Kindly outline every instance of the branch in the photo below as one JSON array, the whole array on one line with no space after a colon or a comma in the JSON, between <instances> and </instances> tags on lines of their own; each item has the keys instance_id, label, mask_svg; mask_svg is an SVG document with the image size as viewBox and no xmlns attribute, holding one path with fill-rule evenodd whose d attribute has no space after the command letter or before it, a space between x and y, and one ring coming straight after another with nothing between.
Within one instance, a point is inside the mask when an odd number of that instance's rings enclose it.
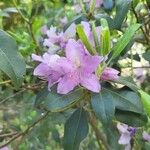
<instances>
[{"instance_id":1,"label":"branch","mask_svg":"<svg viewBox=\"0 0 150 150\"><path fill-rule=\"evenodd\" d=\"M25 136L29 131L33 129L33 127L34 127L39 123L45 118L49 115L50 111L47 111L46 113L31 125L23 132L19 133L14 136L8 141L5 143L1 145L0 144L0 148L2 148L8 145L12 142L16 140L17 138Z\"/></svg>"},{"instance_id":2,"label":"branch","mask_svg":"<svg viewBox=\"0 0 150 150\"><path fill-rule=\"evenodd\" d=\"M97 121L95 115L91 113L90 115L89 113L90 118L89 121L91 125L93 130L94 130L97 140L98 143L100 148L102 148L100 141L101 141L105 148L105 149L109 150L110 149L106 139L106 136L98 129L97 125Z\"/></svg>"},{"instance_id":3,"label":"branch","mask_svg":"<svg viewBox=\"0 0 150 150\"><path fill-rule=\"evenodd\" d=\"M150 68L150 66L140 66L138 67L133 67L133 69L143 68L148 69ZM125 68L131 68L131 66L126 66L128 67L120 67L124 69Z\"/></svg>"},{"instance_id":4,"label":"branch","mask_svg":"<svg viewBox=\"0 0 150 150\"><path fill-rule=\"evenodd\" d=\"M38 54L40 50L39 44L37 42L33 32L32 23L32 17L28 18L25 17L18 7L15 0L12 0L15 7L22 18L27 24L28 26L29 32L33 41L33 42L36 46L36 50L35 48L36 54Z\"/></svg>"},{"instance_id":5,"label":"branch","mask_svg":"<svg viewBox=\"0 0 150 150\"><path fill-rule=\"evenodd\" d=\"M0 85L4 84L11 83L11 80L6 80L8 81L4 81L0 82Z\"/></svg>"},{"instance_id":6,"label":"branch","mask_svg":"<svg viewBox=\"0 0 150 150\"><path fill-rule=\"evenodd\" d=\"M11 137L17 134L18 134L18 132L14 132L12 133L8 133L2 134L1 133L0 138Z\"/></svg>"},{"instance_id":7,"label":"branch","mask_svg":"<svg viewBox=\"0 0 150 150\"><path fill-rule=\"evenodd\" d=\"M142 26L140 26L141 31L142 31L147 43L148 45L149 43L149 37L148 39L147 35L144 30ZM132 9L132 10L136 18L138 24L139 23L140 23L138 16L138 15L135 10L133 6Z\"/></svg>"}]
</instances>

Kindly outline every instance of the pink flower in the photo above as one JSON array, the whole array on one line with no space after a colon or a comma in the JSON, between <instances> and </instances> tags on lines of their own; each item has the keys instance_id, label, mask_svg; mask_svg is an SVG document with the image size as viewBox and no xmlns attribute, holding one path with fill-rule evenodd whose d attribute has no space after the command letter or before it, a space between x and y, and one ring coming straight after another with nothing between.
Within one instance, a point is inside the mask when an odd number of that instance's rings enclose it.
<instances>
[{"instance_id":1,"label":"pink flower","mask_svg":"<svg viewBox=\"0 0 150 150\"><path fill-rule=\"evenodd\" d=\"M57 32L56 27L51 27L49 30L48 29L46 33L47 37L48 38L44 39L44 41L43 45L48 47L50 51L51 47L58 46L63 49L64 49L67 42L69 38L71 38L75 37L76 33L76 26L73 22L73 24L71 24L69 28L64 32Z\"/></svg>"},{"instance_id":2,"label":"pink flower","mask_svg":"<svg viewBox=\"0 0 150 150\"><path fill-rule=\"evenodd\" d=\"M74 9L76 13L81 13L82 9L80 5L76 3L75 2ZM99 8L103 3L103 0L96 0L96 3L95 8ZM83 0L84 3L89 3L90 5L91 0Z\"/></svg>"},{"instance_id":3,"label":"pink flower","mask_svg":"<svg viewBox=\"0 0 150 150\"><path fill-rule=\"evenodd\" d=\"M100 90L100 85L98 77L97 77L94 73L96 69L102 60L102 57L98 56L92 56L85 50L83 45L79 42L77 42L70 38L66 46L66 57L61 57L55 54L56 55L51 55L48 53L44 53L43 57L33 54L32 53L32 58L33 60L41 62L35 69L33 74L49 82L48 83L49 88L56 83L58 83L57 92L61 94L66 94L71 91L78 85L80 85L94 92L99 92Z\"/></svg>"},{"instance_id":4,"label":"pink flower","mask_svg":"<svg viewBox=\"0 0 150 150\"><path fill-rule=\"evenodd\" d=\"M33 75L37 76L42 79L48 81L48 84L49 90L51 86L58 82L62 74L61 73L57 68L57 62L60 57L61 56L55 55L57 54L53 55L48 54L50 53L45 53L43 56L43 57L33 54L32 55L32 59L35 61L41 62L34 70Z\"/></svg>"},{"instance_id":5,"label":"pink flower","mask_svg":"<svg viewBox=\"0 0 150 150\"><path fill-rule=\"evenodd\" d=\"M107 67L103 72L101 76L101 80L115 80L119 78L118 73L119 75L119 71L116 70L112 68Z\"/></svg>"},{"instance_id":6,"label":"pink flower","mask_svg":"<svg viewBox=\"0 0 150 150\"><path fill-rule=\"evenodd\" d=\"M150 142L150 134L148 134L145 130L142 135L144 140L148 142Z\"/></svg>"},{"instance_id":7,"label":"pink flower","mask_svg":"<svg viewBox=\"0 0 150 150\"><path fill-rule=\"evenodd\" d=\"M103 0L96 0L96 7L100 7L103 3Z\"/></svg>"},{"instance_id":8,"label":"pink flower","mask_svg":"<svg viewBox=\"0 0 150 150\"><path fill-rule=\"evenodd\" d=\"M130 142L132 138L135 134L136 132L136 128L132 127L127 126L129 125L119 123L118 122L117 127L121 135L119 139L118 143L122 145L125 145L125 150L131 150L131 147Z\"/></svg>"},{"instance_id":9,"label":"pink flower","mask_svg":"<svg viewBox=\"0 0 150 150\"><path fill-rule=\"evenodd\" d=\"M97 67L100 63L102 61L102 57L98 56L92 56L86 52L82 44L72 39L70 39L67 44L66 47L66 57L61 58L59 61L60 67L64 73L64 75L59 81L58 85L57 92L61 94L66 94L75 88L79 84L91 91L95 92L99 92L100 90L100 84L98 78L94 73Z\"/></svg>"},{"instance_id":10,"label":"pink flower","mask_svg":"<svg viewBox=\"0 0 150 150\"><path fill-rule=\"evenodd\" d=\"M100 7L102 5L103 1L104 0L96 0L96 8ZM91 0L83 0L83 2L87 3L91 2Z\"/></svg>"}]
</instances>

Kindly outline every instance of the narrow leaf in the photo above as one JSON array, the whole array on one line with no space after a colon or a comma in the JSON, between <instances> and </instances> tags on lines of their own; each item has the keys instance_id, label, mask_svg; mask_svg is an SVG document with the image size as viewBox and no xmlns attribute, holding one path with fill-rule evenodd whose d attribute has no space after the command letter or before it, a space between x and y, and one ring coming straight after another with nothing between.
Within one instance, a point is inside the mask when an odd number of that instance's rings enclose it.
<instances>
[{"instance_id":1,"label":"narrow leaf","mask_svg":"<svg viewBox=\"0 0 150 150\"><path fill-rule=\"evenodd\" d=\"M96 27L94 22L92 22L92 30L94 39L95 45L97 52L100 52L100 44L97 34Z\"/></svg>"},{"instance_id":2,"label":"narrow leaf","mask_svg":"<svg viewBox=\"0 0 150 150\"><path fill-rule=\"evenodd\" d=\"M120 54L124 49L130 41L134 35L136 31L137 31L140 26L140 24L135 24L133 25L132 25L127 29L122 38L120 38L120 39L115 46L111 49L112 53L112 56L109 62L113 59L114 59L118 56L120 55Z\"/></svg>"},{"instance_id":3,"label":"narrow leaf","mask_svg":"<svg viewBox=\"0 0 150 150\"><path fill-rule=\"evenodd\" d=\"M142 113L141 114L133 112L127 111L125 111L117 109L115 113L115 117L118 121L122 122L131 126L138 126L136 127L144 126L147 122L147 118L146 114Z\"/></svg>"},{"instance_id":4,"label":"narrow leaf","mask_svg":"<svg viewBox=\"0 0 150 150\"><path fill-rule=\"evenodd\" d=\"M110 33L107 21L106 19L102 18L101 21L102 30L101 31L101 39L100 37L101 45L101 50L100 54L105 56L106 55L110 52L110 44L111 46L110 39Z\"/></svg>"},{"instance_id":5,"label":"narrow leaf","mask_svg":"<svg viewBox=\"0 0 150 150\"><path fill-rule=\"evenodd\" d=\"M79 37L89 52L93 55L95 55L97 52L96 51L91 44L87 36L86 37L86 32L85 34L84 29L82 25L80 24L81 25L77 25L76 29Z\"/></svg>"},{"instance_id":6,"label":"narrow leaf","mask_svg":"<svg viewBox=\"0 0 150 150\"><path fill-rule=\"evenodd\" d=\"M130 7L129 7L131 3L132 0L117 0L116 3L116 15L114 19L114 24L116 29L120 29L125 18L127 14Z\"/></svg>"}]
</instances>

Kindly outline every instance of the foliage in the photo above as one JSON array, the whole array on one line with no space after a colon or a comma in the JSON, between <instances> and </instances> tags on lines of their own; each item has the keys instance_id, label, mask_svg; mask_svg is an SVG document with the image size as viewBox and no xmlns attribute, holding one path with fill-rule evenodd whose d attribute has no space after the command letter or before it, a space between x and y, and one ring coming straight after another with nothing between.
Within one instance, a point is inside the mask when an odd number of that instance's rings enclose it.
<instances>
[{"instance_id":1,"label":"foliage","mask_svg":"<svg viewBox=\"0 0 150 150\"><path fill-rule=\"evenodd\" d=\"M0 5L0 148L7 147L11 149L27 150L58 150L62 149L69 150L88 149L86 150L105 149L110 149L119 150L124 149L125 144L118 144L120 133L117 129L117 124L121 122L137 130L130 143L134 149L141 149L148 150L150 147L150 139L144 140L142 136L143 131L149 132L150 128L149 115L150 117L150 87L149 83L150 79L150 14L150 0L103 0L101 5L97 6L95 0L87 2L72 0L54 0L50 1L44 0L1 0ZM80 40L91 55L98 55L103 56L104 60L96 69L95 73L100 79L107 67L112 67L120 71L119 78L111 80L100 80L101 88L100 92L96 93L86 89L80 85L67 94L62 95L56 92L56 86L53 86L49 91L46 82L32 75L36 66L31 57L32 53L40 55L48 51L48 47L43 45L46 34L42 32L44 24L49 28L56 25L57 32L66 31L73 22L76 26L76 40ZM93 44L90 40L82 24L83 21L89 22L93 39ZM58 50L57 54L64 56L64 52ZM97 29L100 25L101 30L98 35ZM68 32L73 34L73 30Z\"/></svg>"}]
</instances>

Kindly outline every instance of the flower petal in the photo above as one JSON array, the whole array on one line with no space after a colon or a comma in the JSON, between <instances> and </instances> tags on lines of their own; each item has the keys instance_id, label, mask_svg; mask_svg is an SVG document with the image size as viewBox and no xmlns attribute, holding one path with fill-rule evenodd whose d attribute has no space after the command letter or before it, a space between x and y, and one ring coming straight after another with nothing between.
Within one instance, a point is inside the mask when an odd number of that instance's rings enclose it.
<instances>
[{"instance_id":1,"label":"flower petal","mask_svg":"<svg viewBox=\"0 0 150 150\"><path fill-rule=\"evenodd\" d=\"M52 47L53 45L53 44L50 40L46 38L45 40L44 38L43 46Z\"/></svg>"},{"instance_id":2,"label":"flower petal","mask_svg":"<svg viewBox=\"0 0 150 150\"><path fill-rule=\"evenodd\" d=\"M118 141L119 144L125 145L130 144L130 142L131 138L130 133L123 133Z\"/></svg>"},{"instance_id":3,"label":"flower petal","mask_svg":"<svg viewBox=\"0 0 150 150\"><path fill-rule=\"evenodd\" d=\"M67 29L64 33L64 38L67 39L75 37L76 33L76 27L75 23L72 23Z\"/></svg>"},{"instance_id":4,"label":"flower petal","mask_svg":"<svg viewBox=\"0 0 150 150\"><path fill-rule=\"evenodd\" d=\"M79 65L80 65L80 62L85 54L85 52L83 46L79 43L77 42L73 39L69 39L67 44L66 47L66 55L67 59L68 59L74 63L74 64Z\"/></svg>"},{"instance_id":5,"label":"flower petal","mask_svg":"<svg viewBox=\"0 0 150 150\"><path fill-rule=\"evenodd\" d=\"M77 73L70 73L72 74L67 74L61 79L60 80L58 84L57 91L58 93L62 94L66 94L73 90L75 87L76 86L77 86L79 82L78 83L79 78L78 80L78 75L75 74Z\"/></svg>"},{"instance_id":6,"label":"flower petal","mask_svg":"<svg viewBox=\"0 0 150 150\"><path fill-rule=\"evenodd\" d=\"M130 143L126 145L125 146L125 150L131 150L131 144Z\"/></svg>"},{"instance_id":7,"label":"flower petal","mask_svg":"<svg viewBox=\"0 0 150 150\"><path fill-rule=\"evenodd\" d=\"M43 60L43 58L42 57L35 54L32 54L31 58L32 56L32 60L42 62Z\"/></svg>"},{"instance_id":8,"label":"flower petal","mask_svg":"<svg viewBox=\"0 0 150 150\"><path fill-rule=\"evenodd\" d=\"M101 88L98 78L93 74L91 74L87 76L85 75L84 77L84 74L81 78L80 76L80 81L81 85L88 89L89 90L97 93L98 92L102 89Z\"/></svg>"},{"instance_id":9,"label":"flower petal","mask_svg":"<svg viewBox=\"0 0 150 150\"><path fill-rule=\"evenodd\" d=\"M103 0L96 0L96 6L97 8L100 7L100 6L103 2Z\"/></svg>"},{"instance_id":10,"label":"flower petal","mask_svg":"<svg viewBox=\"0 0 150 150\"><path fill-rule=\"evenodd\" d=\"M118 79L119 75L118 77L119 71L116 70L112 68L107 67L103 72L101 78L101 80L114 80Z\"/></svg>"},{"instance_id":11,"label":"flower petal","mask_svg":"<svg viewBox=\"0 0 150 150\"><path fill-rule=\"evenodd\" d=\"M55 84L61 80L61 74L59 72L53 71L52 72L49 76L48 79L48 89L49 91L51 87Z\"/></svg>"},{"instance_id":12,"label":"flower petal","mask_svg":"<svg viewBox=\"0 0 150 150\"><path fill-rule=\"evenodd\" d=\"M46 79L49 75L50 73L51 75L51 71L50 67L43 63L40 63L34 70L33 75L41 77L44 77Z\"/></svg>"},{"instance_id":13,"label":"flower petal","mask_svg":"<svg viewBox=\"0 0 150 150\"><path fill-rule=\"evenodd\" d=\"M142 135L144 140L150 142L150 134L148 134L145 130Z\"/></svg>"},{"instance_id":14,"label":"flower petal","mask_svg":"<svg viewBox=\"0 0 150 150\"><path fill-rule=\"evenodd\" d=\"M81 64L82 68L85 72L90 73L94 72L98 66L102 61L103 59L103 57L99 56L94 56L89 55L85 56L82 60Z\"/></svg>"},{"instance_id":15,"label":"flower petal","mask_svg":"<svg viewBox=\"0 0 150 150\"><path fill-rule=\"evenodd\" d=\"M117 128L121 134L124 133L128 132L128 125L119 123L117 124Z\"/></svg>"},{"instance_id":16,"label":"flower petal","mask_svg":"<svg viewBox=\"0 0 150 150\"><path fill-rule=\"evenodd\" d=\"M65 57L61 57L58 61L58 67L57 65L58 69L59 70L64 73L67 73L75 71L74 70L73 66L71 61L70 61L66 58Z\"/></svg>"},{"instance_id":17,"label":"flower petal","mask_svg":"<svg viewBox=\"0 0 150 150\"><path fill-rule=\"evenodd\" d=\"M45 61L42 61L52 68L56 63L57 61L60 57L60 56L56 54L52 55L48 53L45 53L43 56L43 60Z\"/></svg>"}]
</instances>

